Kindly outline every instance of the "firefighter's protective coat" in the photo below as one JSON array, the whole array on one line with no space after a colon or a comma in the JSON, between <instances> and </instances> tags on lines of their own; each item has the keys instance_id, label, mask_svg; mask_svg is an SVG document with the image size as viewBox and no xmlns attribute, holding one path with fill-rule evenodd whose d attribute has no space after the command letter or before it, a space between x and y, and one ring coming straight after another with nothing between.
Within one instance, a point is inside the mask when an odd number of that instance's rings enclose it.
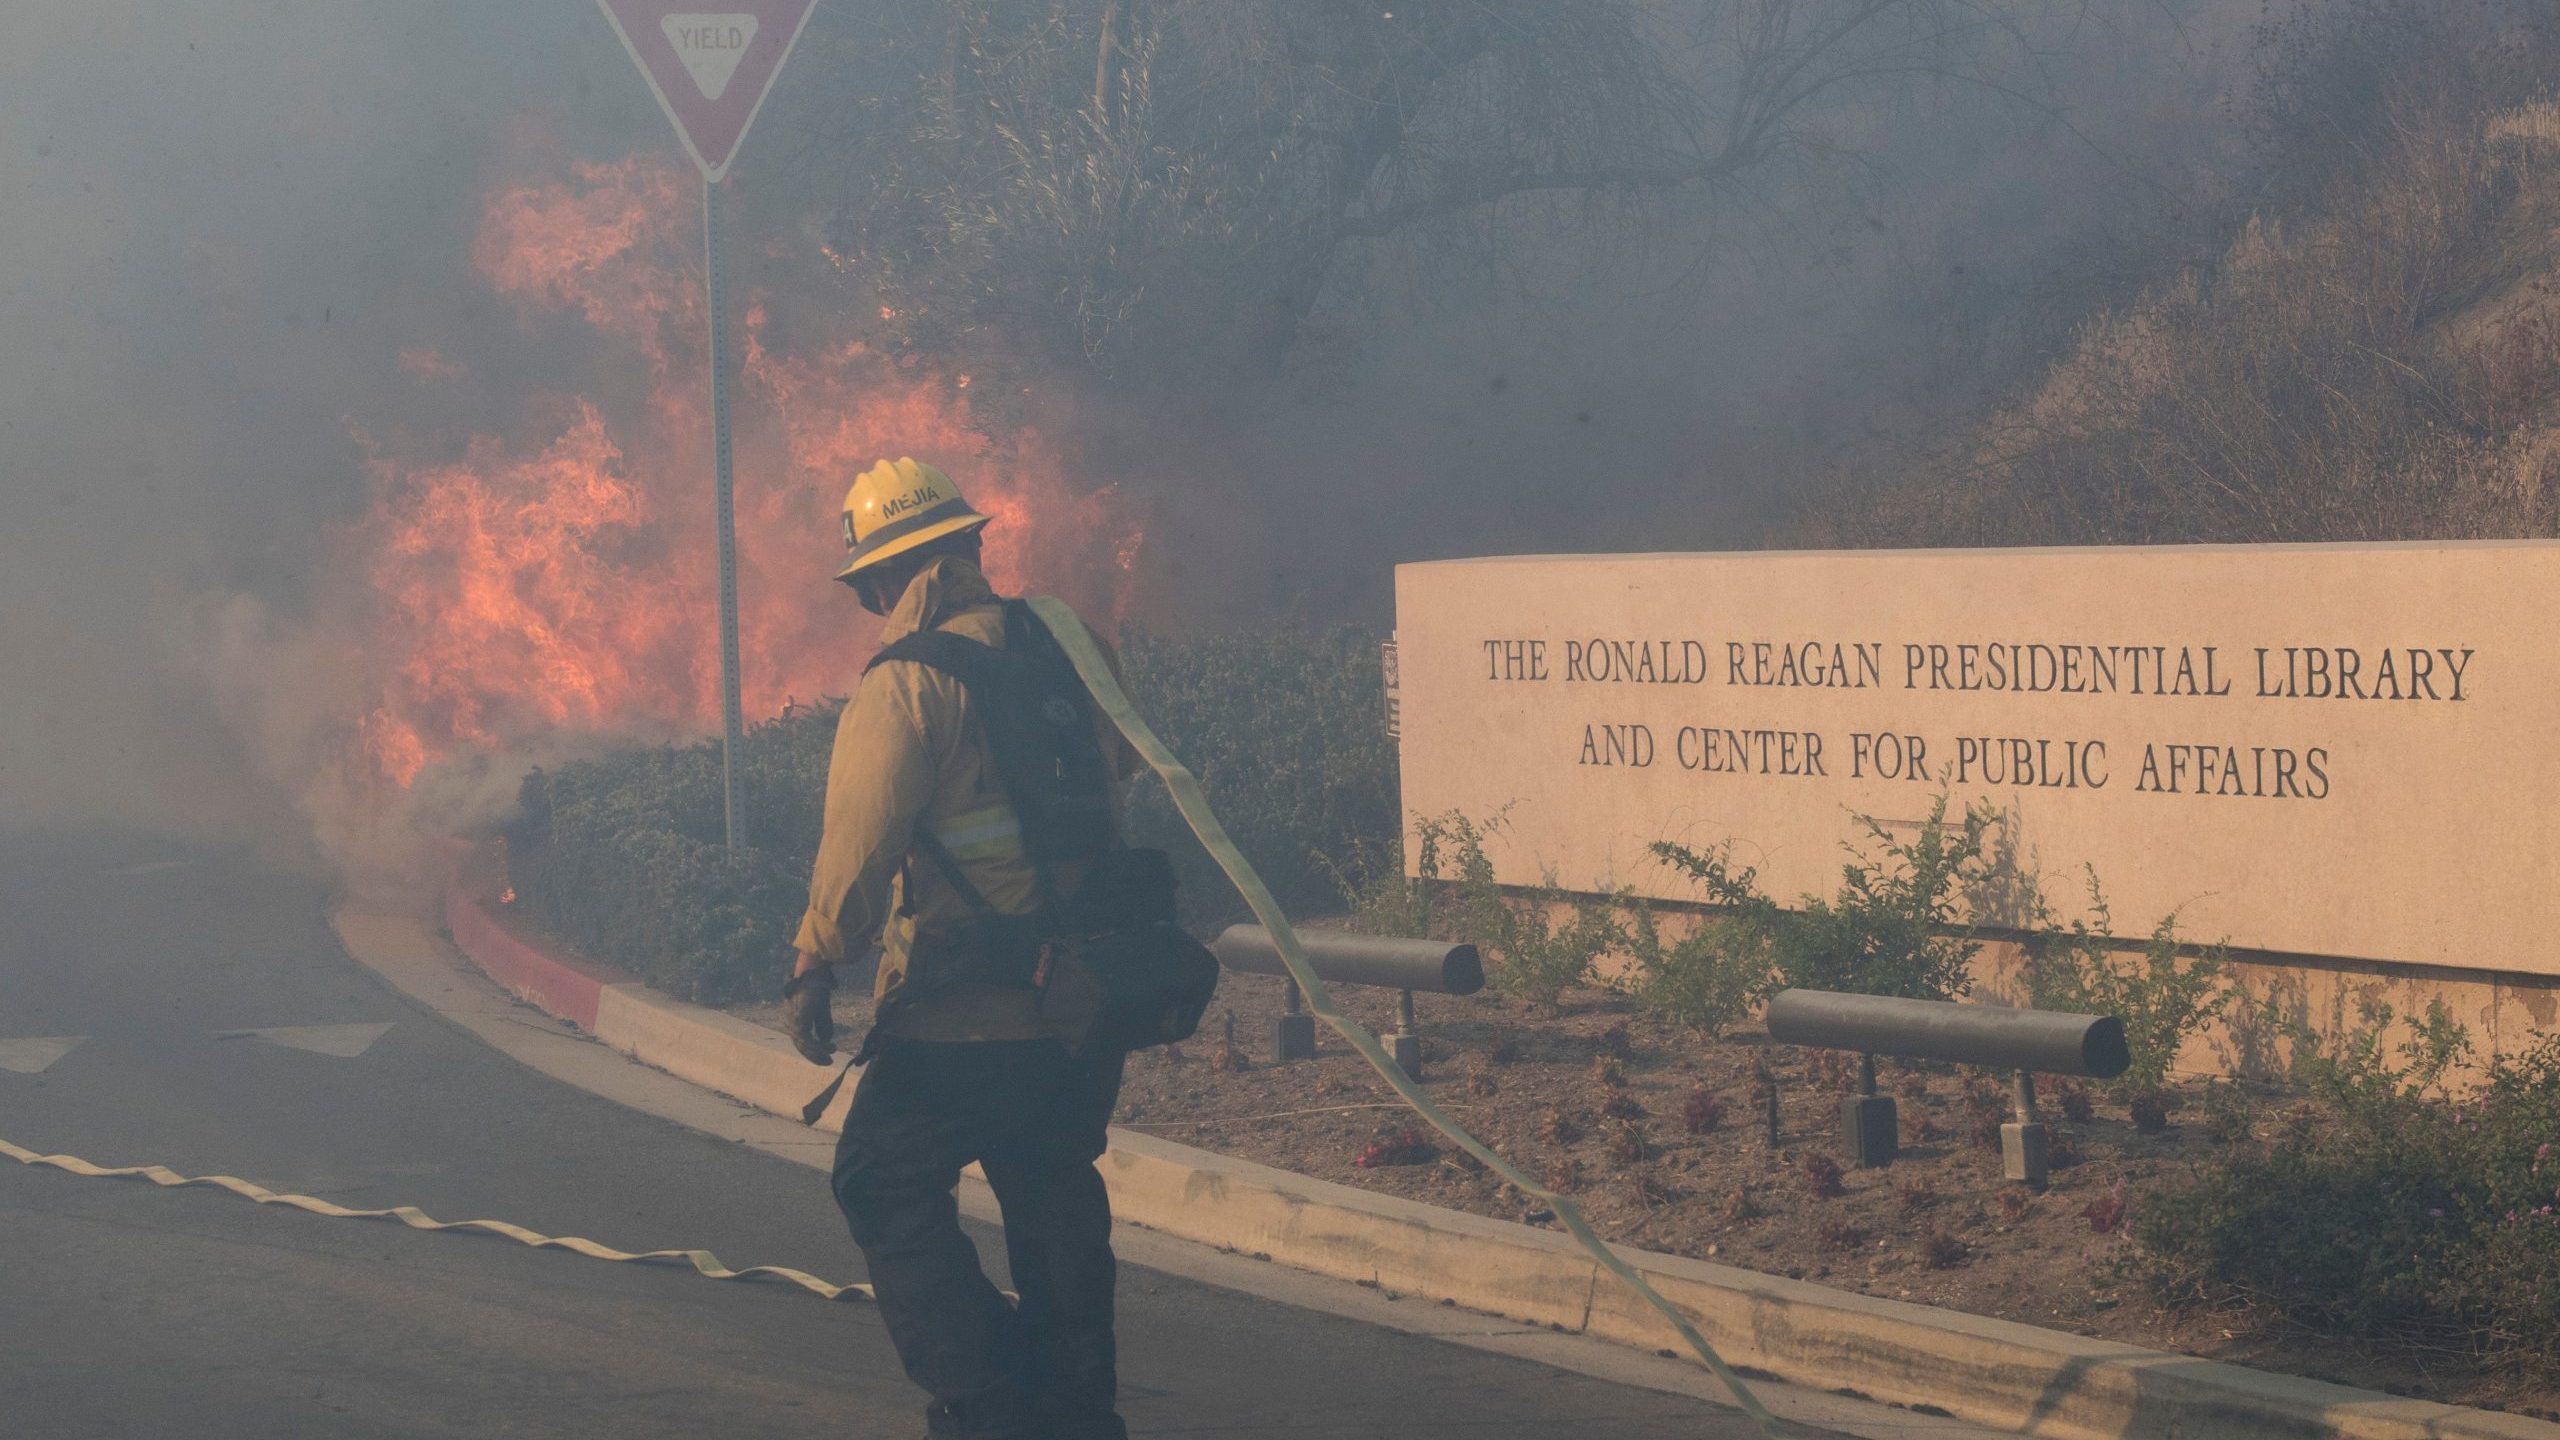
<instances>
[{"instance_id":1,"label":"firefighter's protective coat","mask_svg":"<svg viewBox=\"0 0 2560 1440\"><path fill-rule=\"evenodd\" d=\"M958 932L971 918L967 904L928 865L910 865L911 839L919 826L929 827L959 861L968 878L998 910L1019 915L1036 909L1036 880L1023 848L1020 823L1006 800L964 688L953 677L916 662L890 661L869 672L841 716L831 761L822 837L813 872L811 900L795 944L828 961L842 961L876 931L883 947L874 996L884 1001L909 979L916 934ZM921 571L887 617L879 638L883 647L917 630L939 629L1000 648L1004 614L982 572L962 559L945 556ZM1048 1032L1033 992L966 983L922 997L894 1012L888 1030L911 1038L942 1041L1031 1039ZM1131 773L1135 756L1107 721L1096 718L1105 752L1119 775ZM1063 867L1054 879L1064 893L1082 882L1081 867Z\"/></svg>"}]
</instances>

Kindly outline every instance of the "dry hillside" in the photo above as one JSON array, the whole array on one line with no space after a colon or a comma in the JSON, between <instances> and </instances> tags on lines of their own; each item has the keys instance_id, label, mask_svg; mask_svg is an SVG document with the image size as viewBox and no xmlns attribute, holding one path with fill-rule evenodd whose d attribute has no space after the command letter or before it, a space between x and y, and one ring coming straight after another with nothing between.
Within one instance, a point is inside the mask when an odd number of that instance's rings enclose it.
<instances>
[{"instance_id":1,"label":"dry hillside","mask_svg":"<svg viewBox=\"0 0 2560 1440\"><path fill-rule=\"evenodd\" d=\"M2560 102L2546 97L2555 37L2519 8L2347 8L2309 34L2269 35L2262 87L2263 202L2238 222L2223 252L2087 324L2033 387L1967 437L1804 526L1817 543L1939 545L2405 539L2553 535L2560 517Z\"/></svg>"}]
</instances>

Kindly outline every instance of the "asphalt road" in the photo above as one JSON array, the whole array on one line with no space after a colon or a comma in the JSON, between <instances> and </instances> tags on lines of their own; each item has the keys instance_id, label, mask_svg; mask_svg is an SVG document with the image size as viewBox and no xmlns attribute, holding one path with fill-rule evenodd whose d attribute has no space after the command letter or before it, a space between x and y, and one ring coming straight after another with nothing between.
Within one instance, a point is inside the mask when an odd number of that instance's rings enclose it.
<instances>
[{"instance_id":1,"label":"asphalt road","mask_svg":"<svg viewBox=\"0 0 2560 1440\"><path fill-rule=\"evenodd\" d=\"M188 1174L220 1172L358 1207L416 1204L440 1219L493 1218L632 1250L703 1246L733 1265L776 1262L847 1280L861 1267L818 1174L546 1080L407 1002L346 956L326 923L326 894L314 883L147 837L0 837L0 1138L109 1165L159 1163ZM168 1190L0 1162L0 1434L10 1437L707 1436L916 1437L920 1413L873 1311L772 1286L710 1283L683 1269L611 1264L491 1240L316 1217L204 1190ZM1746 1437L1741 1417L1706 1406L1125 1266L1121 1285L1124 1411L1141 1435L1336 1437ZM25 1039L85 1037L57 1059Z\"/></svg>"}]
</instances>

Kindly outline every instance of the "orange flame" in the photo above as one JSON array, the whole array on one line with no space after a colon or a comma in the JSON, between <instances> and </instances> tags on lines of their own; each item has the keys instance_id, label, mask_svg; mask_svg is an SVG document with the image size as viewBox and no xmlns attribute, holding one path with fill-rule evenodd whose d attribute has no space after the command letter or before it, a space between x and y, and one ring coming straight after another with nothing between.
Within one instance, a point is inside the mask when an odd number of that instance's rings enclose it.
<instances>
[{"instance_id":1,"label":"orange flame","mask_svg":"<svg viewBox=\"0 0 2560 1440\"><path fill-rule=\"evenodd\" d=\"M482 278L529 317L573 312L608 346L646 361L650 394L622 415L592 397L536 405L551 421L527 437L474 436L458 461L416 465L376 462L374 511L351 535L378 600L374 652L383 663L375 704L357 723L358 743L375 773L405 788L434 760L465 747L501 748L553 734L612 732L660 737L704 731L716 725L718 665L699 257L684 241L700 222L680 171L637 156L612 165L578 164L568 177L503 184L490 194L473 255ZM962 386L852 342L783 348L771 341L771 296L748 301L733 409L739 440L737 503L743 685L749 715L773 713L787 697L843 692L870 648L870 622L827 580L841 556L836 517L852 477L880 456L909 454L947 468L994 521L987 533L988 570L1000 589L1058 592L1091 614L1120 618L1142 533L1110 488L1079 488L1043 436L1023 429L994 442L977 426Z\"/></svg>"}]
</instances>

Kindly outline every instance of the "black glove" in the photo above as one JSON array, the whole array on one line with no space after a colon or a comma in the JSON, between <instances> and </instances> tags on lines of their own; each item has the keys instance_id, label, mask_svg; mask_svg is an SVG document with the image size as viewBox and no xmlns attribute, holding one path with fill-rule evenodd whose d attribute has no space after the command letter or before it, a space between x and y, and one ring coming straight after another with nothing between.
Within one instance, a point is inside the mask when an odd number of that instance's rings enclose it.
<instances>
[{"instance_id":1,"label":"black glove","mask_svg":"<svg viewBox=\"0 0 2560 1440\"><path fill-rule=\"evenodd\" d=\"M796 1050L812 1064L831 1064L835 1054L835 1026L832 1011L833 976L830 967L820 966L794 976L784 987L786 1030Z\"/></svg>"}]
</instances>

